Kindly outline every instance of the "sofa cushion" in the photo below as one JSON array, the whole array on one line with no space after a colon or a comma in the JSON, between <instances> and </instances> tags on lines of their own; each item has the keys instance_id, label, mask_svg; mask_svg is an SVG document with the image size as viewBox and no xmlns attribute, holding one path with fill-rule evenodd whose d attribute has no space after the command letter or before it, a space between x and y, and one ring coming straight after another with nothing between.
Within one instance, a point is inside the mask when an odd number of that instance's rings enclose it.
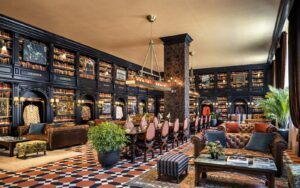
<instances>
[{"instance_id":1,"label":"sofa cushion","mask_svg":"<svg viewBox=\"0 0 300 188\"><path fill-rule=\"evenodd\" d=\"M270 149L269 147L272 141L273 137L273 133L264 133L254 132L251 137L248 143L245 147L245 149L250 150L264 152L266 153L270 151Z\"/></svg>"},{"instance_id":2,"label":"sofa cushion","mask_svg":"<svg viewBox=\"0 0 300 188\"><path fill-rule=\"evenodd\" d=\"M229 133L238 133L239 131L239 124L236 122L226 122L226 132Z\"/></svg>"},{"instance_id":3,"label":"sofa cushion","mask_svg":"<svg viewBox=\"0 0 300 188\"><path fill-rule=\"evenodd\" d=\"M255 130L254 128L255 132L259 132L266 133L269 127L269 125L265 123L255 123Z\"/></svg>"},{"instance_id":4,"label":"sofa cushion","mask_svg":"<svg viewBox=\"0 0 300 188\"><path fill-rule=\"evenodd\" d=\"M45 125L44 123L39 123L35 124L32 124L30 125L28 134L43 134L43 130Z\"/></svg>"},{"instance_id":5,"label":"sofa cushion","mask_svg":"<svg viewBox=\"0 0 300 188\"><path fill-rule=\"evenodd\" d=\"M226 133L227 147L230 148L236 148L236 149L240 148L244 148L246 146L250 139L251 135L251 133Z\"/></svg>"},{"instance_id":6,"label":"sofa cushion","mask_svg":"<svg viewBox=\"0 0 300 188\"><path fill-rule=\"evenodd\" d=\"M48 143L48 139L47 135L39 134L41 135L35 135L31 134L33 135L26 135L22 136L30 140L40 140L47 141Z\"/></svg>"},{"instance_id":7,"label":"sofa cushion","mask_svg":"<svg viewBox=\"0 0 300 188\"><path fill-rule=\"evenodd\" d=\"M272 153L266 153L254 151L243 149L236 149L230 148L226 148L224 149L224 153L226 156L235 155L242 155L248 157L258 157L271 158L271 159L273 158L271 154ZM201 151L201 154L209 154L208 148L206 148Z\"/></svg>"},{"instance_id":8,"label":"sofa cushion","mask_svg":"<svg viewBox=\"0 0 300 188\"><path fill-rule=\"evenodd\" d=\"M225 146L226 148L226 141L225 132L223 131L207 131L205 134L206 140L209 142L221 141L220 142L224 148Z\"/></svg>"}]
</instances>

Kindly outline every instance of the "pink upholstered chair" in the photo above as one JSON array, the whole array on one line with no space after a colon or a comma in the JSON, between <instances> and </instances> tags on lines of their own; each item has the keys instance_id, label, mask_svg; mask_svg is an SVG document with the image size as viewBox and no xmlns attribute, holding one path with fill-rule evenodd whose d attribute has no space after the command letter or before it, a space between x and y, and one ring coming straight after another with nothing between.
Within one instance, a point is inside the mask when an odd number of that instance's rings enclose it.
<instances>
[{"instance_id":1,"label":"pink upholstered chair","mask_svg":"<svg viewBox=\"0 0 300 188\"><path fill-rule=\"evenodd\" d=\"M174 148L174 145L176 141L176 143L178 148L179 144L179 138L178 140L179 134L179 119L177 118L174 123L173 128L173 130L170 136L170 139L172 144L172 148Z\"/></svg>"},{"instance_id":2,"label":"pink upholstered chair","mask_svg":"<svg viewBox=\"0 0 300 188\"><path fill-rule=\"evenodd\" d=\"M184 121L182 130L180 135L182 143L183 145L184 141L188 141L189 136L190 136L189 124L189 120L187 117Z\"/></svg>"},{"instance_id":3,"label":"pink upholstered chair","mask_svg":"<svg viewBox=\"0 0 300 188\"><path fill-rule=\"evenodd\" d=\"M154 117L153 121L155 128L157 128L159 123L158 118L156 117Z\"/></svg>"},{"instance_id":4,"label":"pink upholstered chair","mask_svg":"<svg viewBox=\"0 0 300 188\"><path fill-rule=\"evenodd\" d=\"M143 132L144 131L147 129L147 122L145 118L143 117L141 120L140 124L140 128Z\"/></svg>"},{"instance_id":5,"label":"pink upholstered chair","mask_svg":"<svg viewBox=\"0 0 300 188\"><path fill-rule=\"evenodd\" d=\"M168 144L167 144L169 133L169 122L167 121L165 121L163 125L162 124L160 139L160 154L162 154L162 151L165 147L167 152L168 152Z\"/></svg>"},{"instance_id":6,"label":"pink upholstered chair","mask_svg":"<svg viewBox=\"0 0 300 188\"><path fill-rule=\"evenodd\" d=\"M156 130L154 124L155 123L150 123L147 128L145 133L144 134L144 141L142 142L137 144L138 146L139 147L143 149L144 155L144 162L148 161L147 160L147 154L150 150L152 154L152 158L154 158L154 146L153 148L155 141L155 136Z\"/></svg>"}]
</instances>

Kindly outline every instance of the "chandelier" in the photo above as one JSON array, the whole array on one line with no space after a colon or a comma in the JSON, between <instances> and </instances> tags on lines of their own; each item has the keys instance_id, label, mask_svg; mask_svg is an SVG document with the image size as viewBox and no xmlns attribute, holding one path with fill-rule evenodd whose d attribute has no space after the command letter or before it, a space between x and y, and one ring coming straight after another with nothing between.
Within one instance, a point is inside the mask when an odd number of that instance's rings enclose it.
<instances>
[{"instance_id":1,"label":"chandelier","mask_svg":"<svg viewBox=\"0 0 300 188\"><path fill-rule=\"evenodd\" d=\"M162 81L162 79L159 71L157 58L155 50L155 46L154 42L152 38L152 25L156 19L156 16L152 15L148 15L146 18L151 24L151 39L149 43L148 49L144 61L142 68L139 73L139 75L134 76L130 77L126 80L126 84L130 86L132 86L149 89L163 91L171 91L171 87L170 87L169 83ZM146 69L145 68L145 67L149 61L150 65L150 71ZM157 69L157 73L153 72L154 61Z\"/></svg>"}]
</instances>

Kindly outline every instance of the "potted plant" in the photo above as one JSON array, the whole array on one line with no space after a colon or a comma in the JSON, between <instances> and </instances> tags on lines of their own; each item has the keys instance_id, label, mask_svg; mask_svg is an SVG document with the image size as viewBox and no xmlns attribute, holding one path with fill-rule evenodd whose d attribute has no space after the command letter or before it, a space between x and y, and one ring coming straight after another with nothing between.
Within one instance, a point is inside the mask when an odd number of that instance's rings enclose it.
<instances>
[{"instance_id":1,"label":"potted plant","mask_svg":"<svg viewBox=\"0 0 300 188\"><path fill-rule=\"evenodd\" d=\"M270 91L266 93L265 99L259 100L257 102L259 107L263 109L265 117L274 120L278 123L278 130L281 135L287 140L288 140L288 126L290 117L289 98L289 93L288 89L278 89L271 86L268 87Z\"/></svg>"},{"instance_id":2,"label":"potted plant","mask_svg":"<svg viewBox=\"0 0 300 188\"><path fill-rule=\"evenodd\" d=\"M221 156L224 155L224 149L220 142L221 141L216 141L212 142L208 142L207 144L208 150L211 155L211 158L214 159L218 159L220 155Z\"/></svg>"},{"instance_id":3,"label":"potted plant","mask_svg":"<svg viewBox=\"0 0 300 188\"><path fill-rule=\"evenodd\" d=\"M216 126L217 124L217 118L216 113L213 112L209 115L211 115L211 124L212 126Z\"/></svg>"},{"instance_id":4,"label":"potted plant","mask_svg":"<svg viewBox=\"0 0 300 188\"><path fill-rule=\"evenodd\" d=\"M98 153L98 160L100 164L104 167L109 167L115 165L118 161L120 157L120 151L125 145L127 141L127 138L125 134L125 130L123 129L119 126L113 123L109 122L104 122L99 125L91 128L90 128L88 132L88 137L91 142L93 147Z\"/></svg>"}]
</instances>

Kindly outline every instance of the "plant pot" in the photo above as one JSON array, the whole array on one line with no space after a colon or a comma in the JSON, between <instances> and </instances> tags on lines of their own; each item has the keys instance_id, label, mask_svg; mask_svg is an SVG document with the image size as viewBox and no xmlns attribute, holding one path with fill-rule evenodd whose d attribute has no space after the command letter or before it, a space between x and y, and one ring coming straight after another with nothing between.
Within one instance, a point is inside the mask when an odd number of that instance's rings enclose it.
<instances>
[{"instance_id":1,"label":"plant pot","mask_svg":"<svg viewBox=\"0 0 300 188\"><path fill-rule=\"evenodd\" d=\"M211 154L211 158L214 159L218 159L218 153L209 153Z\"/></svg>"},{"instance_id":2,"label":"plant pot","mask_svg":"<svg viewBox=\"0 0 300 188\"><path fill-rule=\"evenodd\" d=\"M288 142L289 138L289 130L287 129L278 129L278 133L283 137L286 142Z\"/></svg>"},{"instance_id":3,"label":"plant pot","mask_svg":"<svg viewBox=\"0 0 300 188\"><path fill-rule=\"evenodd\" d=\"M117 151L103 152L105 153L98 152L98 159L99 163L103 166L101 167L111 167L116 164L118 163L116 162L118 162L120 158L120 153L118 149Z\"/></svg>"},{"instance_id":4,"label":"plant pot","mask_svg":"<svg viewBox=\"0 0 300 188\"><path fill-rule=\"evenodd\" d=\"M211 121L211 125L214 127L217 126L217 119L212 119Z\"/></svg>"}]
</instances>

